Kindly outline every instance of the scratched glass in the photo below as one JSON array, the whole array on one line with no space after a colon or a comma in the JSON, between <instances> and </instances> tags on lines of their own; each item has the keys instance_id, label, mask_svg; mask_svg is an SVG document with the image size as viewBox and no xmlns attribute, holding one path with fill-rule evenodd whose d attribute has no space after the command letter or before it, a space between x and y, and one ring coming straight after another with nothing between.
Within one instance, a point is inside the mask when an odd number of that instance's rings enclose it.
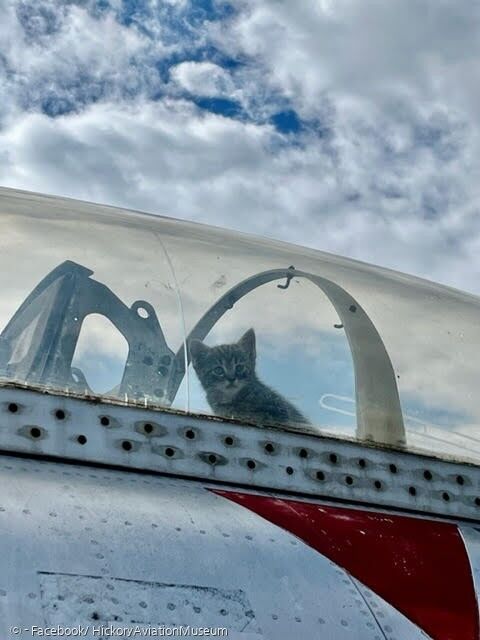
<instances>
[{"instance_id":1,"label":"scratched glass","mask_svg":"<svg viewBox=\"0 0 480 640\"><path fill-rule=\"evenodd\" d=\"M269 429L294 429L351 439L368 440L479 463L480 459L480 403L477 391L477 350L480 343L479 302L477 297L398 273L300 247L152 215L2 189L0 195L0 383L48 389L53 392L84 397L96 397L159 409L170 407L181 412L216 415L241 426L253 423Z\"/></svg>"}]
</instances>

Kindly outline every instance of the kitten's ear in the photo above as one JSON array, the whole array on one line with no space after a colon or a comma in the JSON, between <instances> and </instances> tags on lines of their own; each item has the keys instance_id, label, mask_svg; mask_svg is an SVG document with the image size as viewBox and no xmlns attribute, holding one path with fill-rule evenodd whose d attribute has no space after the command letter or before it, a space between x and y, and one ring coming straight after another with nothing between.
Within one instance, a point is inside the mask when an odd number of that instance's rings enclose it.
<instances>
[{"instance_id":1,"label":"kitten's ear","mask_svg":"<svg viewBox=\"0 0 480 640\"><path fill-rule=\"evenodd\" d=\"M199 340L195 339L189 342L189 349L193 365L196 366L196 364L201 362L210 350L210 347L209 347Z\"/></svg>"},{"instance_id":2,"label":"kitten's ear","mask_svg":"<svg viewBox=\"0 0 480 640\"><path fill-rule=\"evenodd\" d=\"M243 349L249 353L253 361L255 361L256 355L256 339L254 330L251 328L241 337L238 343Z\"/></svg>"}]
</instances>

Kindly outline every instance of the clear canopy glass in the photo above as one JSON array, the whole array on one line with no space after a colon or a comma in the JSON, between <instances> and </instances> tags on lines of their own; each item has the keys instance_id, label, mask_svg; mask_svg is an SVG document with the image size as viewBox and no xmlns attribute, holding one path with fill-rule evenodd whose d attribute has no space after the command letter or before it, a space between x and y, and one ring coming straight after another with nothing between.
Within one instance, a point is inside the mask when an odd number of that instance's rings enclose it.
<instances>
[{"instance_id":1,"label":"clear canopy glass","mask_svg":"<svg viewBox=\"0 0 480 640\"><path fill-rule=\"evenodd\" d=\"M478 397L476 352L480 343L479 298L406 275L312 250L186 222L70 200L0 189L0 383L25 385L80 396L97 396L114 401L197 414L211 414L238 423L301 430L386 444L477 463L480 459L480 401Z\"/></svg>"}]
</instances>

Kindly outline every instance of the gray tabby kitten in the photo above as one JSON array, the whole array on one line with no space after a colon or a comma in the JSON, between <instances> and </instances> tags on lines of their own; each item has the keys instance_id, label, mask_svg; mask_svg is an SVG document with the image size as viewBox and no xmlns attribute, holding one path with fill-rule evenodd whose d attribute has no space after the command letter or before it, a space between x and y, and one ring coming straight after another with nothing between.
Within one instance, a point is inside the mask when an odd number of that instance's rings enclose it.
<instances>
[{"instance_id":1,"label":"gray tabby kitten","mask_svg":"<svg viewBox=\"0 0 480 640\"><path fill-rule=\"evenodd\" d=\"M249 422L276 425L308 424L306 418L290 403L279 394L261 382L255 374L256 350L254 329L249 329L237 343L209 347L199 340L191 340L190 351L193 366L206 393L207 399L215 415Z\"/></svg>"}]
</instances>

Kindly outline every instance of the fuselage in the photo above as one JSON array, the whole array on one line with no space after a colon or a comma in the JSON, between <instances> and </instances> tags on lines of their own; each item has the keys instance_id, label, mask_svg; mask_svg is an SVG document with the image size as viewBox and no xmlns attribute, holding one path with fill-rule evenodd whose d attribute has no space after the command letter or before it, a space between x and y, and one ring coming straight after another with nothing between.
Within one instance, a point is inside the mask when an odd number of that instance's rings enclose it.
<instances>
[{"instance_id":1,"label":"fuselage","mask_svg":"<svg viewBox=\"0 0 480 640\"><path fill-rule=\"evenodd\" d=\"M476 350L480 343L479 298L425 281L307 249L179 221L80 202L2 189L0 195L0 462L1 486L0 635L5 638L56 635L86 637L218 637L279 640L295 638L475 640L479 637L477 593L480 567L480 404L476 390ZM235 384L240 389L250 370L272 393L258 386L252 411L235 415ZM217 358L203 379L203 362L191 366L192 346ZM229 387L229 415L221 414L207 399ZM253 328L255 340L241 341Z\"/></svg>"}]
</instances>

